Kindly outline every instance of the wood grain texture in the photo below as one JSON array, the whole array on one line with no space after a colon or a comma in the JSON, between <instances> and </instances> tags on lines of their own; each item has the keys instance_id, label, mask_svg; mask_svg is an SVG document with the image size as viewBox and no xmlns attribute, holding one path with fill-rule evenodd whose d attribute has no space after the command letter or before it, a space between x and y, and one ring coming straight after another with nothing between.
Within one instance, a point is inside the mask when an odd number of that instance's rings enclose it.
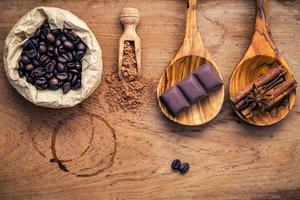
<instances>
[{"instance_id":1,"label":"wood grain texture","mask_svg":"<svg viewBox=\"0 0 300 200\"><path fill-rule=\"evenodd\" d=\"M262 200L300 199L300 100L296 98L295 107L285 119L274 126L258 128L244 123L234 113L228 99L228 86L230 75L244 54L252 37L255 21L255 2L251 0L200 0L197 9L198 25L204 44L218 65L225 82L225 102L219 115L208 124L197 128L187 128L175 125L164 117L157 105L156 94L157 85L162 73L181 45L185 30L186 4L184 0L102 0L30 1L1 0L0 5L0 46L3 47L5 38L18 19L35 6L55 6L69 10L85 21L93 31L102 47L105 73L117 69L119 37L124 32L119 19L120 10L125 7L139 7L142 17L137 32L141 38L143 46L142 63L143 73L152 79L150 86L154 94L148 97L152 102L146 105L137 113L129 113L111 112L103 98L107 87L104 81L91 97L75 108L56 110L37 108L22 98L8 83L3 67L3 48L0 49L0 200L38 200L127 199L237 199ZM270 5L270 21L274 42L293 70L296 80L300 80L300 48L300 1L273 1ZM175 158L190 162L191 169L184 177L170 170L170 162ZM49 163L53 156L51 145L55 134L55 150L59 158L72 161L64 163L71 173L63 172L56 163ZM99 174L89 177L78 177L72 173Z\"/></svg>"},{"instance_id":2,"label":"wood grain texture","mask_svg":"<svg viewBox=\"0 0 300 200\"><path fill-rule=\"evenodd\" d=\"M294 78L291 70L284 58L280 54L278 49L274 43L272 38L271 31L269 24L269 0L256 0L256 22L254 34L252 38L251 42L245 55L241 61L235 69L231 77L229 87L229 92L230 96L233 96L254 80L258 78L262 73L267 73L274 62L279 62L283 66L287 73L284 76L286 80L290 80ZM296 96L296 90L295 90L289 94L288 98L288 102L285 106L281 106L272 112L267 111L255 116L250 118L245 118L233 105L233 108L240 117L245 121L251 124L259 126L267 126L272 125L284 119L288 114L293 107L295 102Z\"/></svg>"},{"instance_id":3,"label":"wood grain texture","mask_svg":"<svg viewBox=\"0 0 300 200\"><path fill-rule=\"evenodd\" d=\"M222 79L221 73L215 62L213 60L204 46L199 31L198 33L197 14L197 0L187 0L187 7L186 28L184 40L182 45L171 62L166 68L159 82L157 92L158 103L164 115L169 119L179 124L189 126L198 126L207 123L217 116L222 107L224 99L224 86L221 87L208 96L177 116L176 117L172 116L163 103L159 100L161 95L162 95L173 86L187 77L198 67L206 63L210 63Z\"/></svg>"}]
</instances>

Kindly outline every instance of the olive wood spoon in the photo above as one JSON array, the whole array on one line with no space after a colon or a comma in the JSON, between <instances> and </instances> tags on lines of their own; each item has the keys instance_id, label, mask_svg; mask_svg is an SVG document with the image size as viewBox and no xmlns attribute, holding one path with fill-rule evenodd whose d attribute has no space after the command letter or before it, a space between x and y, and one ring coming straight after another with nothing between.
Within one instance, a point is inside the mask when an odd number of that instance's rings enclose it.
<instances>
[{"instance_id":1,"label":"olive wood spoon","mask_svg":"<svg viewBox=\"0 0 300 200\"><path fill-rule=\"evenodd\" d=\"M164 104L161 103L160 96L166 91L189 75L198 67L205 63L210 63L222 79L220 71L203 45L201 37L197 27L197 0L189 0L187 4L187 9L186 28L185 37L182 45L174 58L166 68L159 82L157 90L157 95L159 106L164 115L169 119L181 125L194 126L205 124L217 116L223 104L224 98L224 85L212 93L206 98L198 102L182 113L175 117L170 114Z\"/></svg>"},{"instance_id":2,"label":"olive wood spoon","mask_svg":"<svg viewBox=\"0 0 300 200\"><path fill-rule=\"evenodd\" d=\"M268 10L269 4L269 0L256 0L256 20L255 31L250 44L247 51L245 55L233 72L230 80L229 89L230 96L233 96L244 87L262 74L267 72L270 68L271 64L275 62L279 62L284 68L286 70L285 79L289 80L293 78L293 75L291 70L287 63L279 53L278 50L273 41L269 25ZM233 108L239 117L245 121L251 124L259 126L264 126L271 125L280 121L286 117L289 112L292 108L295 102L296 90L290 93L288 99L288 103L284 106L276 107L277 111L271 113L267 111L248 119L242 116L233 105Z\"/></svg>"}]
</instances>

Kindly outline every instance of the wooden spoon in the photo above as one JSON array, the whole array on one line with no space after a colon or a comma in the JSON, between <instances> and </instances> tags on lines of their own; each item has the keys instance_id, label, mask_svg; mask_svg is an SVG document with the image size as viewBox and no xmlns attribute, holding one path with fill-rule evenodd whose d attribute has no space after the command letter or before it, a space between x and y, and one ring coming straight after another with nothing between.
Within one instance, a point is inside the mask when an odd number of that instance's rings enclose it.
<instances>
[{"instance_id":1,"label":"wooden spoon","mask_svg":"<svg viewBox=\"0 0 300 200\"><path fill-rule=\"evenodd\" d=\"M274 43L272 39L271 32L269 27L268 10L269 4L269 0L256 0L256 20L255 31L252 40L244 57L240 62L233 72L230 81L229 90L230 96L234 95L240 90L255 79L262 74L267 72L274 61L281 63L287 72L284 79L289 80L293 78L293 75L287 63L279 53L277 48ZM238 112L234 106L233 107L238 116L245 121L251 124L259 126L265 126L274 124L285 118L295 103L296 89L288 96L288 102L286 106L282 106L271 112L265 112L255 116L250 119L246 119Z\"/></svg>"},{"instance_id":2,"label":"wooden spoon","mask_svg":"<svg viewBox=\"0 0 300 200\"><path fill-rule=\"evenodd\" d=\"M197 28L197 0L189 0L187 6L186 30L185 37L183 43L181 47L174 58L167 67L164 72L160 80L157 91L157 96L160 108L164 115L171 120L179 124L183 125L192 126L201 125L206 123L213 119L219 112L223 104L224 98L224 86L223 86L214 92L208 97L200 101L184 112L175 117L170 114L165 106L161 102L159 98L162 94L177 83L182 80L194 71L198 67L205 63L210 63L215 69L221 78L221 74L218 68L203 45L202 40Z\"/></svg>"}]
</instances>

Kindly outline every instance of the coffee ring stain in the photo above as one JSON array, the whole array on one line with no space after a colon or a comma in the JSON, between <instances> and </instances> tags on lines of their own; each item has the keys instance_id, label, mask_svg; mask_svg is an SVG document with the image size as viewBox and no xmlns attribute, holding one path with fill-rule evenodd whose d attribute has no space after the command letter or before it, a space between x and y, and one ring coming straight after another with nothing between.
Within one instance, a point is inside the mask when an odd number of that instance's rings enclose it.
<instances>
[{"instance_id":1,"label":"coffee ring stain","mask_svg":"<svg viewBox=\"0 0 300 200\"><path fill-rule=\"evenodd\" d=\"M97 175L104 171L113 166L114 161L117 151L117 140L115 131L111 125L102 117L96 114L91 113L82 109L78 110L80 111L70 114L59 121L54 128L52 133L51 142L51 149L52 157L50 160L51 163L57 163L59 168L63 171L69 173L78 177L89 177ZM59 132L65 125L67 123L72 120L79 116L86 116L90 118L92 131L91 136L89 139L89 145L82 151L78 157L71 159L59 159L57 155L56 144L56 138ZM96 163L91 166L79 169L78 171L83 173L77 173L71 171L65 164L77 160L83 156L92 149L95 148L92 143L94 139L95 133L94 120L95 118L99 120L105 124L109 129L112 135L113 143L113 148L109 154L106 155L110 157L106 166L93 172L89 173L84 173L86 170L90 170L95 169L99 166L106 161L102 159ZM32 142L34 147L41 156L46 158L47 157L38 147L34 135L31 135ZM30 134L33 131L31 126L35 118L31 117L27 130Z\"/></svg>"}]
</instances>

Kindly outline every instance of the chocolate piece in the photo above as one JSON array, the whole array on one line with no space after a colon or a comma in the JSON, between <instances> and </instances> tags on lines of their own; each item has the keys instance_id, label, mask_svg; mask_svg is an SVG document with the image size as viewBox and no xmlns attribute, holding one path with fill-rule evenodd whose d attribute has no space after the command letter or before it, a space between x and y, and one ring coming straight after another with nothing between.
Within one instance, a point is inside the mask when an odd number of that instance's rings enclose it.
<instances>
[{"instance_id":1,"label":"chocolate piece","mask_svg":"<svg viewBox=\"0 0 300 200\"><path fill-rule=\"evenodd\" d=\"M191 105L195 103L196 101L201 99L208 95L207 94L204 88L202 87L194 76L195 75L191 75L183 81L177 85L180 90L182 93L187 99Z\"/></svg>"},{"instance_id":2,"label":"chocolate piece","mask_svg":"<svg viewBox=\"0 0 300 200\"><path fill-rule=\"evenodd\" d=\"M193 73L197 79L203 86L208 94L209 94L218 88L223 85L223 81L220 78L218 74L213 68L210 64L206 63L207 64L204 64L198 69L194 72Z\"/></svg>"},{"instance_id":3,"label":"chocolate piece","mask_svg":"<svg viewBox=\"0 0 300 200\"><path fill-rule=\"evenodd\" d=\"M190 106L188 102L180 91L177 86L174 86L160 97L161 100L167 108L172 115L175 116L187 109Z\"/></svg>"}]
</instances>

